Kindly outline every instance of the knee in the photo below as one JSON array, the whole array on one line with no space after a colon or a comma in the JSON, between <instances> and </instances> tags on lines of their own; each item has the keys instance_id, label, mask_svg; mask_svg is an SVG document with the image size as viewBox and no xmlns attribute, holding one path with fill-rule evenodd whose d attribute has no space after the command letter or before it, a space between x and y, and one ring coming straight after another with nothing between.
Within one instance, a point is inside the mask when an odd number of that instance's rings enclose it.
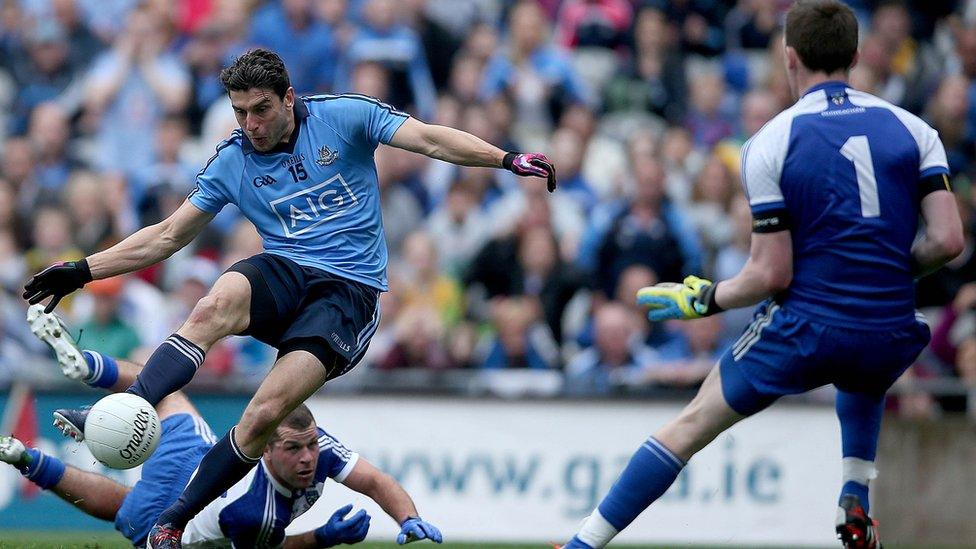
<instances>
[{"instance_id":1,"label":"knee","mask_svg":"<svg viewBox=\"0 0 976 549\"><path fill-rule=\"evenodd\" d=\"M218 338L239 332L246 327L246 321L247 305L245 297L235 292L216 291L199 300L193 309L186 323L190 329L203 335L211 335Z\"/></svg>"}]
</instances>

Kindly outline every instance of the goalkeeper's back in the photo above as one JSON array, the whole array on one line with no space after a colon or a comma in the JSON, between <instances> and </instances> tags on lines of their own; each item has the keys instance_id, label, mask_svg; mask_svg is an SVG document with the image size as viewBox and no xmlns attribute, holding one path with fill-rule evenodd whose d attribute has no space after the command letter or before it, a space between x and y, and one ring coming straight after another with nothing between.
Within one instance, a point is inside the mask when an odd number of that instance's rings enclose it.
<instances>
[{"instance_id":1,"label":"goalkeeper's back","mask_svg":"<svg viewBox=\"0 0 976 549\"><path fill-rule=\"evenodd\" d=\"M826 82L809 89L796 104L773 119L745 144L742 154L743 181L753 213L756 232L781 229L785 223L793 233L793 278L789 288L776 301L797 313L828 325L879 328L903 326L915 321L911 247L917 231L921 199L930 191L948 188L946 154L936 131L917 117L874 96L853 89L843 82Z\"/></svg>"}]
</instances>

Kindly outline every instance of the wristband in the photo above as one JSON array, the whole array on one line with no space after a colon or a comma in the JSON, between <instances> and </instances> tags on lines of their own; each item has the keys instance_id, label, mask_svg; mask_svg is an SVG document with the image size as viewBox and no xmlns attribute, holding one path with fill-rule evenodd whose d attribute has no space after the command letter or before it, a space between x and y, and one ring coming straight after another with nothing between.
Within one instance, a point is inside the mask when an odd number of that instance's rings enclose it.
<instances>
[{"instance_id":1,"label":"wristband","mask_svg":"<svg viewBox=\"0 0 976 549\"><path fill-rule=\"evenodd\" d=\"M507 152L504 156L502 161L502 165L504 169L511 171L515 157L519 154L518 153L512 152Z\"/></svg>"},{"instance_id":2,"label":"wristband","mask_svg":"<svg viewBox=\"0 0 976 549\"><path fill-rule=\"evenodd\" d=\"M84 283L93 282L93 277L86 257L81 260L74 262L75 265L82 274L84 279Z\"/></svg>"}]
</instances>

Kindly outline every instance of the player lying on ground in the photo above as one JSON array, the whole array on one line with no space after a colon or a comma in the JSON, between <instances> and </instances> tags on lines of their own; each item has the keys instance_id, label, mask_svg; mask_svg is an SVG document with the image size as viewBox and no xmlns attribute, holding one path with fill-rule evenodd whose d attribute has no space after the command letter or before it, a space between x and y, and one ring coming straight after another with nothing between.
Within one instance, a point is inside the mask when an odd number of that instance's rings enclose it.
<instances>
[{"instance_id":1,"label":"player lying on ground","mask_svg":"<svg viewBox=\"0 0 976 549\"><path fill-rule=\"evenodd\" d=\"M267 445L257 467L210 504L187 525L181 540L188 547L223 542L238 547L275 547L298 548L327 547L364 540L371 520L364 509L347 518L351 504L337 510L323 527L303 534L285 537L285 528L319 499L329 478L371 498L402 527L397 543L426 538L439 542L442 536L436 527L420 519L410 496L392 477L383 473L317 426L308 408L302 404L285 418ZM26 449L20 441L11 437L0 437L0 459L17 467L28 479L96 518L114 521L116 529L137 546L144 546L148 533L159 513L176 499L206 452L217 442L209 427L183 392L176 392L161 400L156 409L163 425L160 446L143 466L141 479L131 489L101 475L73 468L36 449ZM32 332L54 348L65 376L113 392L122 392L132 383L142 366L90 351L80 351L54 314L45 314L39 305L28 310Z\"/></svg>"},{"instance_id":2,"label":"player lying on ground","mask_svg":"<svg viewBox=\"0 0 976 549\"><path fill-rule=\"evenodd\" d=\"M843 478L836 530L846 548L880 548L875 524L869 517L868 483L876 474L874 463L886 390L910 366L931 337L927 326L915 312L913 278L932 271L962 252L963 236L955 200L948 187L946 155L936 132L920 119L873 96L850 88L845 82L857 56L857 22L851 10L840 2L830 0L796 3L786 15L785 56L791 89L803 94L796 104L774 118L743 146L741 175L754 217L750 257L739 275L716 284L694 277L641 289L636 300L649 309L650 320L691 319L762 302L746 332L722 357L684 412L643 442L611 490L565 549L602 548L669 488L689 459L728 427L772 404L777 398L831 384L837 387L836 410L842 427ZM924 235L914 244L920 212L925 222Z\"/></svg>"},{"instance_id":3,"label":"player lying on ground","mask_svg":"<svg viewBox=\"0 0 976 549\"><path fill-rule=\"evenodd\" d=\"M277 361L233 429L211 449L179 499L161 515L148 543L153 548L177 548L185 523L252 468L281 420L326 382L349 371L361 359L379 322L379 292L387 290L387 255L373 153L380 142L460 165L505 168L518 175L546 177L549 191L556 189L555 169L544 155L507 153L474 136L452 128L425 124L372 98L356 95L296 96L279 55L260 49L245 53L220 74L240 127L224 142L198 176L194 190L176 212L158 224L141 229L113 247L76 262L56 264L35 275L25 286L24 296L32 305L51 296L46 310L51 311L61 298L93 280L135 271L160 262L188 244L226 203L235 203L261 234L265 252L229 267L194 308L185 324L155 351L129 391L155 404L190 381L211 345L231 334L251 335L279 349ZM69 433L83 434L86 409L63 413L61 423Z\"/></svg>"}]
</instances>

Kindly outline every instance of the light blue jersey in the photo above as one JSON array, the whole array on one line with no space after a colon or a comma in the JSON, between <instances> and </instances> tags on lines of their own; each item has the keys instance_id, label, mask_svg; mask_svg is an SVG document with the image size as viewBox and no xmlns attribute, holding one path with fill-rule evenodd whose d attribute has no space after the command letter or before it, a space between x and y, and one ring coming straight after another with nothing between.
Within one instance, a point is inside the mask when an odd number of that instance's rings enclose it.
<instances>
[{"instance_id":1,"label":"light blue jersey","mask_svg":"<svg viewBox=\"0 0 976 549\"><path fill-rule=\"evenodd\" d=\"M373 154L379 143L388 143L409 115L369 97L351 94L301 97L294 105L296 127L288 141L265 153L257 151L239 128L231 137L218 145L217 151L197 177L195 188L188 197L191 204L206 212L216 214L227 203L235 204L254 225L262 237L266 252L383 290L387 289L386 269L388 257L381 215L379 188Z\"/></svg>"}]
</instances>

